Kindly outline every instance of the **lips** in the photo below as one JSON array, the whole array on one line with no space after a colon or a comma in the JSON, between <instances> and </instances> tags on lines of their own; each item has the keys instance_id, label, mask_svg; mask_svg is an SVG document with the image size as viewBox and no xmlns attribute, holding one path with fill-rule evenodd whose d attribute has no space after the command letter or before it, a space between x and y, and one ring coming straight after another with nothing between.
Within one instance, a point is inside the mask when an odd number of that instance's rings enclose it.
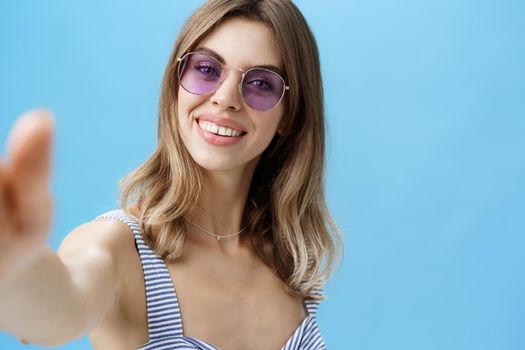
<instances>
[{"instance_id":1,"label":"lips","mask_svg":"<svg viewBox=\"0 0 525 350\"><path fill-rule=\"evenodd\" d=\"M209 122L209 121L200 120L199 119L198 124L200 128L209 132L220 136L233 137L237 137L242 135L246 133L245 132L238 130L237 130L223 126L220 126L214 123Z\"/></svg>"},{"instance_id":2,"label":"lips","mask_svg":"<svg viewBox=\"0 0 525 350\"><path fill-rule=\"evenodd\" d=\"M220 127L224 127L243 132L243 134L247 133L247 128L246 128L241 124L229 118L224 118L218 117L211 115L203 115L199 116L196 116L195 118L197 122L202 121L207 121L215 124L219 126Z\"/></svg>"},{"instance_id":3,"label":"lips","mask_svg":"<svg viewBox=\"0 0 525 350\"><path fill-rule=\"evenodd\" d=\"M204 129L199 125L198 120L195 119L194 121L197 134L206 142L211 145L216 146L222 147L227 146L231 146L240 142L244 138L245 132L238 136L223 136L215 134Z\"/></svg>"}]
</instances>

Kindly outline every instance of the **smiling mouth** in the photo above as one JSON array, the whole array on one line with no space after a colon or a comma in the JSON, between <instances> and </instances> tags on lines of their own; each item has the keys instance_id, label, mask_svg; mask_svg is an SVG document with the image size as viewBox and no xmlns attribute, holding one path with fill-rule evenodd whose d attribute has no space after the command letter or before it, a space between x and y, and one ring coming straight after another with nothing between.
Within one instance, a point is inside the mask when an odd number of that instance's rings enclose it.
<instances>
[{"instance_id":1,"label":"smiling mouth","mask_svg":"<svg viewBox=\"0 0 525 350\"><path fill-rule=\"evenodd\" d=\"M205 121L197 120L198 126L203 130L221 137L239 137L244 136L247 132L240 130L233 129L228 127L222 126L209 121Z\"/></svg>"}]
</instances>

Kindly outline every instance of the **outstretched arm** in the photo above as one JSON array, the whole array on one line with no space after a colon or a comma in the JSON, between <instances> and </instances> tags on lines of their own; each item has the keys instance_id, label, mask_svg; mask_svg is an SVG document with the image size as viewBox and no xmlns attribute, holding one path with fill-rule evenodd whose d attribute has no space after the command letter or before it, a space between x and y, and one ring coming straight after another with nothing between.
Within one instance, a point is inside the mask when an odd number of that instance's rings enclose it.
<instances>
[{"instance_id":1,"label":"outstretched arm","mask_svg":"<svg viewBox=\"0 0 525 350\"><path fill-rule=\"evenodd\" d=\"M118 227L113 223L95 222L81 226L69 234L56 254L46 243L51 224L52 208L49 186L53 121L49 114L43 111L34 111L21 117L10 134L7 149L7 160L0 162L0 329L27 341L47 346L55 346L88 334L103 317L117 294L118 274L112 249L111 234Z\"/></svg>"}]
</instances>

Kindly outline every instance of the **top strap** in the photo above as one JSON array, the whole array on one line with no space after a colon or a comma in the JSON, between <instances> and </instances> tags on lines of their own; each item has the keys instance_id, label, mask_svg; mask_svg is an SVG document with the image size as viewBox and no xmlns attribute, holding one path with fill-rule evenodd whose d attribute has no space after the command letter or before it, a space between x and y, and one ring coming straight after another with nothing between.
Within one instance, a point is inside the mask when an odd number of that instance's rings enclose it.
<instances>
[{"instance_id":1,"label":"top strap","mask_svg":"<svg viewBox=\"0 0 525 350\"><path fill-rule=\"evenodd\" d=\"M309 315L313 317L316 317L320 304L321 301L319 300L305 299L304 303L307 309ZM323 292L320 283L314 287L314 288L310 294L311 296L315 297L319 297L323 296Z\"/></svg>"},{"instance_id":2,"label":"top strap","mask_svg":"<svg viewBox=\"0 0 525 350\"><path fill-rule=\"evenodd\" d=\"M163 259L155 254L145 243L142 236L140 227L136 219L129 216L123 210L119 209L108 212L97 217L95 220L110 219L120 221L126 224L131 230L134 236L136 248L139 254L143 270L146 295L147 314L148 324L148 332L150 341L166 337L177 336L183 336L181 316L176 294L171 276Z\"/></svg>"}]
</instances>

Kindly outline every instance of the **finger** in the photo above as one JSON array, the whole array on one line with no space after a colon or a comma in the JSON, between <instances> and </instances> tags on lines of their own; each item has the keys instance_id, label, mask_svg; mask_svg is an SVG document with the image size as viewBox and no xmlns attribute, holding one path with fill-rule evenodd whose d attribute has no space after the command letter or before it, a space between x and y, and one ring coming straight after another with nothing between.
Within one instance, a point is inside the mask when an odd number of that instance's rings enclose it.
<instances>
[{"instance_id":1,"label":"finger","mask_svg":"<svg viewBox=\"0 0 525 350\"><path fill-rule=\"evenodd\" d=\"M4 234L6 229L7 211L6 197L5 186L5 182L4 167L1 161L0 162L0 235Z\"/></svg>"},{"instance_id":2,"label":"finger","mask_svg":"<svg viewBox=\"0 0 525 350\"><path fill-rule=\"evenodd\" d=\"M43 234L49 229L50 225L52 206L49 190L53 131L53 120L50 113L45 111L32 111L19 118L10 135L7 146L8 160L6 175L5 188L8 206L11 211L10 217L15 229L28 233Z\"/></svg>"},{"instance_id":3,"label":"finger","mask_svg":"<svg viewBox=\"0 0 525 350\"><path fill-rule=\"evenodd\" d=\"M36 110L27 113L20 117L13 128L9 136L7 146L7 156L8 160L7 169L9 176L13 176L12 180L28 189L38 186L47 185L49 181L51 168L51 155L54 123L51 113L44 110Z\"/></svg>"}]
</instances>

